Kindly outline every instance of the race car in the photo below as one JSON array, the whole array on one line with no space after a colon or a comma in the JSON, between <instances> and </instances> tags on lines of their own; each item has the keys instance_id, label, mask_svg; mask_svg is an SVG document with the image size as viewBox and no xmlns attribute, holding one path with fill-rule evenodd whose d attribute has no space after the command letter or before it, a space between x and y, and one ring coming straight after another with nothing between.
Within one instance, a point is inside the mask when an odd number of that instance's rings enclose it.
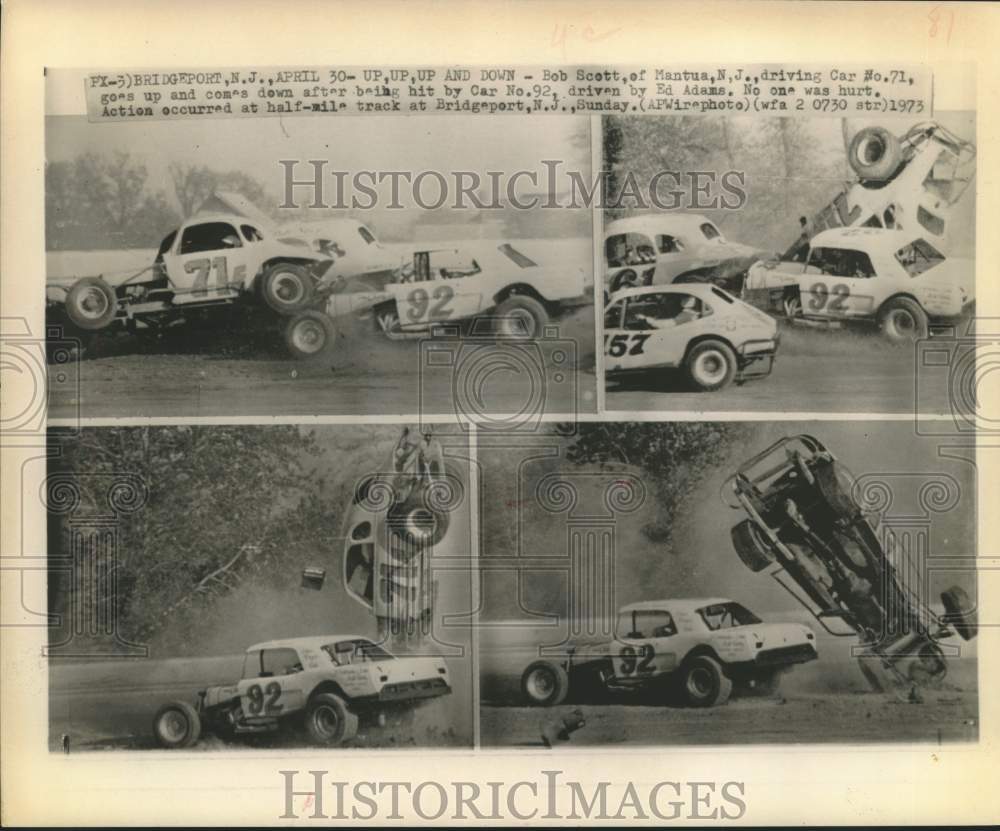
<instances>
[{"instance_id":1,"label":"race car","mask_svg":"<svg viewBox=\"0 0 1000 831\"><path fill-rule=\"evenodd\" d=\"M741 694L772 695L778 690L782 674L795 665L818 658L814 634L808 627L794 623L765 623L744 606L727 598L687 598L644 601L626 605L618 611L615 641L601 645L585 644L569 649L564 657L535 659L522 673L521 688L525 702L540 706L553 706L563 702L573 687L593 688L596 678L607 690L642 691L664 703L678 699L692 707L712 707L726 703L735 686Z\"/></svg>"},{"instance_id":2,"label":"race car","mask_svg":"<svg viewBox=\"0 0 1000 831\"><path fill-rule=\"evenodd\" d=\"M945 612L941 616L928 607L917 588L908 584L880 540L872 517L863 512L856 499L853 476L818 439L806 434L783 438L744 463L724 486L736 499L730 506L742 509L748 516L731 528L731 538L738 557L753 573L771 569L771 575L816 617L831 635L859 637L862 671L875 688L883 688L878 667L897 688L940 681L948 670L940 641L956 634L968 641L977 634L976 612L967 594L957 585L943 592L941 598Z\"/></svg>"},{"instance_id":3,"label":"race car","mask_svg":"<svg viewBox=\"0 0 1000 831\"><path fill-rule=\"evenodd\" d=\"M162 240L153 263L142 271L116 275L107 274L52 282L47 285L47 310L51 319L65 321L80 332L158 330L183 322L189 318L242 304L269 309L273 316L288 316L307 309L321 301L330 288L323 278L333 262L331 256L313 251L304 241L276 239L264 216L240 196L216 193L196 214Z\"/></svg>"},{"instance_id":4,"label":"race car","mask_svg":"<svg viewBox=\"0 0 1000 831\"><path fill-rule=\"evenodd\" d=\"M898 137L881 127L866 127L854 135L848 149L847 159L858 178L856 182L846 184L828 205L811 218L813 233L836 227L867 227L906 230L912 238L924 235L939 251L947 248L952 214L975 175L976 147L937 122L923 122L915 125ZM800 245L797 241L781 259L790 260Z\"/></svg>"},{"instance_id":5,"label":"race car","mask_svg":"<svg viewBox=\"0 0 1000 831\"><path fill-rule=\"evenodd\" d=\"M305 313L291 320L288 331L289 346L304 358L322 353L333 343L336 321L342 316L372 317L376 330L391 339L422 338L435 331L474 323L473 332L501 337L530 339L540 337L550 319L593 301L586 293L584 271L573 265L542 266L507 242L489 250L489 261L464 257L456 250L418 251L413 255L412 264L406 263L381 290L372 290L361 280L354 280L330 296L326 305L326 322L318 319L316 313ZM309 332L309 338L296 338L297 327Z\"/></svg>"},{"instance_id":6,"label":"race car","mask_svg":"<svg viewBox=\"0 0 1000 831\"><path fill-rule=\"evenodd\" d=\"M399 258L385 247L368 226L352 218L337 218L282 226L279 231L280 239L288 241L304 241L317 253L331 258L333 262L325 276L327 280L363 280L369 289L379 289L391 280L393 273L400 267Z\"/></svg>"},{"instance_id":7,"label":"race car","mask_svg":"<svg viewBox=\"0 0 1000 831\"><path fill-rule=\"evenodd\" d=\"M604 333L605 375L608 380L620 379L631 374L681 368L695 389L705 391L719 390L734 380L738 383L768 375L772 370L780 340L775 320L713 285L691 283L680 286L659 286L625 289L612 295L605 310Z\"/></svg>"},{"instance_id":8,"label":"race car","mask_svg":"<svg viewBox=\"0 0 1000 831\"><path fill-rule=\"evenodd\" d=\"M273 732L302 725L311 742L325 746L339 745L355 737L360 723L383 723L388 709L413 706L418 701L451 693L448 670L443 659L436 657L396 657L369 639L356 635L330 635L285 639L256 644L246 650L241 680L232 685L210 687L199 692L197 705L175 700L159 708L153 720L153 736L164 748L185 748L196 744L204 729L226 740L239 735Z\"/></svg>"},{"instance_id":9,"label":"race car","mask_svg":"<svg viewBox=\"0 0 1000 831\"><path fill-rule=\"evenodd\" d=\"M727 240L716 225L703 216L694 214L672 212L644 215L615 220L606 226L604 245L606 270L605 285L608 292L613 293L624 288L685 282L710 282L730 290L738 291L745 271L766 253L757 249Z\"/></svg>"},{"instance_id":10,"label":"race car","mask_svg":"<svg viewBox=\"0 0 1000 831\"><path fill-rule=\"evenodd\" d=\"M749 268L742 297L759 308L789 319L876 324L892 342L909 342L928 337L930 321L942 322L959 317L974 298L975 273L973 261L946 257L923 236L897 230L854 228L825 230L814 237L804 262L762 261Z\"/></svg>"}]
</instances>

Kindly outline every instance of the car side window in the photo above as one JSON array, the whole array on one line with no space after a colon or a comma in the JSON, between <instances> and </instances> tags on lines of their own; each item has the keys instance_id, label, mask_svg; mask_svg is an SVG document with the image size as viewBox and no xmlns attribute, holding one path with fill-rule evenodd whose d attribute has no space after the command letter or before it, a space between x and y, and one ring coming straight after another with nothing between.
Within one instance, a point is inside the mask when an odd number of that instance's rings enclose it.
<instances>
[{"instance_id":1,"label":"car side window","mask_svg":"<svg viewBox=\"0 0 1000 831\"><path fill-rule=\"evenodd\" d=\"M257 242L263 240L263 235L258 229L253 226L246 224L240 225L240 229L244 237L248 242Z\"/></svg>"},{"instance_id":2,"label":"car side window","mask_svg":"<svg viewBox=\"0 0 1000 831\"><path fill-rule=\"evenodd\" d=\"M677 237L666 234L657 235L657 248L659 252L663 254L678 253L684 250L683 244Z\"/></svg>"},{"instance_id":3,"label":"car side window","mask_svg":"<svg viewBox=\"0 0 1000 831\"><path fill-rule=\"evenodd\" d=\"M705 237L707 239L711 240L720 237L721 234L717 228L710 223L707 222L700 225L700 229Z\"/></svg>"},{"instance_id":4,"label":"car side window","mask_svg":"<svg viewBox=\"0 0 1000 831\"><path fill-rule=\"evenodd\" d=\"M867 253L853 249L825 248L812 248L808 262L808 268L817 268L820 273L830 276L849 278L871 278L875 276L875 270Z\"/></svg>"},{"instance_id":5,"label":"car side window","mask_svg":"<svg viewBox=\"0 0 1000 831\"><path fill-rule=\"evenodd\" d=\"M241 247L242 244L235 228L230 223L216 222L210 222L189 226L184 230L179 253L182 255L207 251L213 251Z\"/></svg>"},{"instance_id":6,"label":"car side window","mask_svg":"<svg viewBox=\"0 0 1000 831\"><path fill-rule=\"evenodd\" d=\"M255 650L246 653L243 666L242 675L243 678L254 678L259 677L261 665L261 650Z\"/></svg>"},{"instance_id":7,"label":"car side window","mask_svg":"<svg viewBox=\"0 0 1000 831\"><path fill-rule=\"evenodd\" d=\"M260 677L268 677L288 675L297 672L302 671L303 667L297 651L292 648L275 648L261 650L261 662Z\"/></svg>"},{"instance_id":8,"label":"car side window","mask_svg":"<svg viewBox=\"0 0 1000 831\"><path fill-rule=\"evenodd\" d=\"M605 329L616 329L621 327L622 313L624 306L624 301L618 301L607 308L605 312L604 325Z\"/></svg>"}]
</instances>

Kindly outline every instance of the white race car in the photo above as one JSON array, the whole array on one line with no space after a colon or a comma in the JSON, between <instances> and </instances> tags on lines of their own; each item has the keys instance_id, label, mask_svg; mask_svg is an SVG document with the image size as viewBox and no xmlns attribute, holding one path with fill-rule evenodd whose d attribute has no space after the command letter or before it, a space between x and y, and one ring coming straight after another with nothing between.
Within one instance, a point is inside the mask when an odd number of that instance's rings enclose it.
<instances>
[{"instance_id":1,"label":"white race car","mask_svg":"<svg viewBox=\"0 0 1000 831\"><path fill-rule=\"evenodd\" d=\"M449 673L442 657L396 657L366 637L354 635L327 635L278 640L252 645L246 652L241 679L235 685L210 687L200 692L197 706L178 700L160 707L153 720L153 735L161 746L169 748L189 747L198 741L203 726L224 739L240 734L271 732L302 723L311 741L321 745L339 745L355 736L360 720L382 723L387 709L450 693Z\"/></svg>"},{"instance_id":2,"label":"white race car","mask_svg":"<svg viewBox=\"0 0 1000 831\"><path fill-rule=\"evenodd\" d=\"M596 674L608 689L645 689L663 694L676 693L689 706L708 707L726 703L735 684L743 693L769 695L777 691L782 673L794 665L818 658L814 633L806 626L794 623L765 623L743 605L725 598L687 598L644 601L627 605L619 610L614 642L572 650L564 659L540 659L530 664L522 675L522 692L529 703L546 707L563 702L575 682L592 685Z\"/></svg>"},{"instance_id":3,"label":"white race car","mask_svg":"<svg viewBox=\"0 0 1000 831\"><path fill-rule=\"evenodd\" d=\"M790 318L876 323L889 340L904 342L928 337L930 320L958 317L974 297L974 266L971 260L947 258L923 236L899 230L863 228L838 228L820 232L812 240L804 262L759 262L750 269L744 287L744 298L759 308Z\"/></svg>"},{"instance_id":4,"label":"white race car","mask_svg":"<svg viewBox=\"0 0 1000 831\"><path fill-rule=\"evenodd\" d=\"M771 372L779 343L779 336L774 319L713 285L692 283L679 286L655 286L626 289L611 296L605 310L604 329L605 374L608 379L620 378L628 374L681 367L696 389L708 391L721 389L735 379L739 383L754 377L763 377Z\"/></svg>"}]
</instances>

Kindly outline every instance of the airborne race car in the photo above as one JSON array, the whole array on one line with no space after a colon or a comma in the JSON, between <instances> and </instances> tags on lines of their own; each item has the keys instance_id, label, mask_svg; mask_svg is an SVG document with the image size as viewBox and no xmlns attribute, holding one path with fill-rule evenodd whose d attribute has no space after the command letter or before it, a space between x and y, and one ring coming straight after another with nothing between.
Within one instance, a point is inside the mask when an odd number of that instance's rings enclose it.
<instances>
[{"instance_id":1,"label":"airborne race car","mask_svg":"<svg viewBox=\"0 0 1000 831\"><path fill-rule=\"evenodd\" d=\"M818 658L814 634L805 626L793 623L765 623L739 603L724 598L686 599L644 601L627 605L619 610L615 641L604 644L584 644L568 649L565 658L543 658L528 664L521 677L521 691L527 703L551 707L564 701L572 688L642 691L662 704L678 697L692 707L711 707L726 703L735 685L744 694L769 695L777 692L781 675L794 665Z\"/></svg>"},{"instance_id":2,"label":"airborne race car","mask_svg":"<svg viewBox=\"0 0 1000 831\"><path fill-rule=\"evenodd\" d=\"M354 635L333 635L272 641L251 646L246 652L241 679L235 685L210 687L200 692L196 707L178 700L160 707L153 720L154 738L165 748L184 748L196 743L204 727L224 740L238 735L273 732L301 725L313 743L326 746L342 744L355 736L360 722L384 723L386 710L451 693L447 667L440 657L396 657L368 639Z\"/></svg>"},{"instance_id":3,"label":"airborne race car","mask_svg":"<svg viewBox=\"0 0 1000 831\"><path fill-rule=\"evenodd\" d=\"M780 339L773 319L715 286L694 283L681 286L659 286L625 289L612 295L605 310L604 333L605 374L610 381L631 375L682 368L691 384L698 390L711 391L721 389L734 380L738 383L768 375L772 370Z\"/></svg>"},{"instance_id":4,"label":"airborne race car","mask_svg":"<svg viewBox=\"0 0 1000 831\"><path fill-rule=\"evenodd\" d=\"M874 323L890 341L907 342L928 337L930 320L945 321L959 317L974 297L974 263L960 258L947 258L923 237L896 230L863 228L837 229L823 231L814 237L804 262L759 262L748 271L742 296L758 307L790 319Z\"/></svg>"},{"instance_id":5,"label":"airborne race car","mask_svg":"<svg viewBox=\"0 0 1000 831\"><path fill-rule=\"evenodd\" d=\"M858 637L861 644L860 667L874 688L883 688L876 669L879 665L896 685L919 685L940 681L948 669L939 641L956 633L967 641L977 634L976 614L967 594L958 586L941 593L945 615L938 615L930 609L915 588L906 584L854 496L854 479L844 465L814 437L801 435L780 440L743 464L726 484L748 517L730 529L734 547L743 564L756 573L772 568L771 575L816 617L831 635ZM831 625L830 621L842 621L841 626Z\"/></svg>"},{"instance_id":6,"label":"airborne race car","mask_svg":"<svg viewBox=\"0 0 1000 831\"><path fill-rule=\"evenodd\" d=\"M162 240L152 266L135 273L95 276L50 283L46 291L48 312L58 319L63 318L77 331L85 333L122 330L133 332L158 331L193 318L245 303L269 311L272 317L283 318L317 305L331 289L324 277L334 260L327 254L314 252L305 241L276 238L262 214L240 196L217 193L191 218Z\"/></svg>"},{"instance_id":7,"label":"airborne race car","mask_svg":"<svg viewBox=\"0 0 1000 831\"><path fill-rule=\"evenodd\" d=\"M482 267L476 259L464 258L454 251L416 251L411 262L397 269L391 281L378 285L364 278L349 281L327 299L326 312L306 311L293 318L286 333L289 346L297 356L307 358L324 354L335 341L337 319L349 315L373 320L376 331L393 340L424 337L447 326L475 323L474 333L519 338L539 338L550 318L591 302L586 290L584 271L574 266L542 266L506 242L495 247Z\"/></svg>"}]
</instances>

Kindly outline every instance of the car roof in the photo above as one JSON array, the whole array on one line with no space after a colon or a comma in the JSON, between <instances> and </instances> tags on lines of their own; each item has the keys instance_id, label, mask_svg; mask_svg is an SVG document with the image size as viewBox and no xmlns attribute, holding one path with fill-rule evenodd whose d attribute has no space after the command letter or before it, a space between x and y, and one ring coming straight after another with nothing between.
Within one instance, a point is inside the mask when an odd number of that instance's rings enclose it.
<instances>
[{"instance_id":1,"label":"car roof","mask_svg":"<svg viewBox=\"0 0 1000 831\"><path fill-rule=\"evenodd\" d=\"M363 635L345 634L337 634L333 635L314 636L280 639L255 644L247 648L247 652L266 649L283 648L305 648L318 649L325 645L339 641L352 640L362 640L373 642L371 638Z\"/></svg>"},{"instance_id":2,"label":"car roof","mask_svg":"<svg viewBox=\"0 0 1000 831\"><path fill-rule=\"evenodd\" d=\"M676 212L663 213L647 214L623 218L610 222L605 229L605 239L616 234L633 233L643 233L649 235L657 233L669 233L672 228L680 230L689 230L697 227L705 223L711 223L714 227L718 227L704 215Z\"/></svg>"},{"instance_id":3,"label":"car roof","mask_svg":"<svg viewBox=\"0 0 1000 831\"><path fill-rule=\"evenodd\" d=\"M710 597L706 598L689 598L652 600L635 602L624 606L619 610L619 614L635 610L662 610L685 611L694 611L709 605L734 602L730 598Z\"/></svg>"},{"instance_id":4,"label":"car roof","mask_svg":"<svg viewBox=\"0 0 1000 831\"><path fill-rule=\"evenodd\" d=\"M216 212L195 213L185 221L184 226L187 227L200 224L216 222L224 222L231 225L250 224L256 226L263 224L252 218L240 214Z\"/></svg>"},{"instance_id":5,"label":"car roof","mask_svg":"<svg viewBox=\"0 0 1000 831\"><path fill-rule=\"evenodd\" d=\"M622 289L609 296L608 304L625 297L631 297L652 294L672 293L693 295L702 299L710 299L713 295L713 288L718 288L711 284L703 283L684 283L680 284L657 285L637 287Z\"/></svg>"},{"instance_id":6,"label":"car roof","mask_svg":"<svg viewBox=\"0 0 1000 831\"><path fill-rule=\"evenodd\" d=\"M825 230L813 236L811 247L843 247L892 254L921 236L905 230L861 227L837 228Z\"/></svg>"}]
</instances>

